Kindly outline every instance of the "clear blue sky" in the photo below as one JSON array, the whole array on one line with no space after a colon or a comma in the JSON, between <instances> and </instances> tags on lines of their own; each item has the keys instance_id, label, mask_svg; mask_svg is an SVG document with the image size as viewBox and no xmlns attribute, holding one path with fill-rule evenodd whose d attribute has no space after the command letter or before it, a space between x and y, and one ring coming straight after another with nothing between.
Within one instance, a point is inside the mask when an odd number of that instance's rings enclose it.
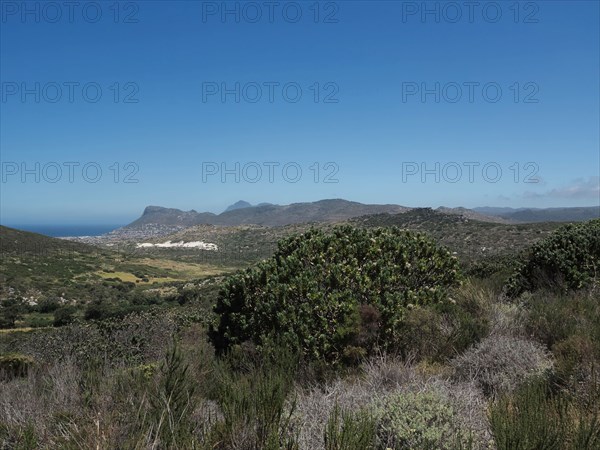
<instances>
[{"instance_id":1,"label":"clear blue sky","mask_svg":"<svg viewBox=\"0 0 600 450\"><path fill-rule=\"evenodd\" d=\"M462 6L464 2L426 2L427 8L440 12L422 15L421 2L297 2L282 2L271 11L264 3L169 1L111 2L82 2L71 11L59 3L25 2L29 11L22 11L22 2L2 2L0 79L2 84L0 139L2 167L0 223L125 223L137 217L147 204L218 212L239 199L283 204L339 197L369 203L395 203L410 206L573 206L598 204L600 163L599 122L599 1L497 2L500 9ZM240 102L232 92L221 98L221 87L234 91L239 82ZM231 173L221 180L221 163L240 176ZM235 12L221 15L223 4ZM293 103L299 86L303 97ZM102 96L93 103L99 86Z\"/></svg>"}]
</instances>

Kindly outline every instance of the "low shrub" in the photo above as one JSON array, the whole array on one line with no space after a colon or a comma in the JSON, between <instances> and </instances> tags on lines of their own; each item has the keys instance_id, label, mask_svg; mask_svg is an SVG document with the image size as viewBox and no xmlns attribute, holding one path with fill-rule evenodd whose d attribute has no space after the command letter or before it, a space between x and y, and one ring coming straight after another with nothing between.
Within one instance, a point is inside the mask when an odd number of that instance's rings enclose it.
<instances>
[{"instance_id":1,"label":"low shrub","mask_svg":"<svg viewBox=\"0 0 600 450\"><path fill-rule=\"evenodd\" d=\"M488 323L484 313L480 310L469 312L468 305L448 302L430 307L415 306L407 309L397 332L398 338L398 351L405 358L416 360L445 361L480 341L486 334L488 330Z\"/></svg>"},{"instance_id":2,"label":"low shrub","mask_svg":"<svg viewBox=\"0 0 600 450\"><path fill-rule=\"evenodd\" d=\"M123 319L111 319L95 322L77 322L65 326L49 329L38 329L23 333L13 333L5 335L0 340L0 353L13 351L31 356L42 364L51 363L69 358L73 359L79 364L83 364L87 361L100 359L113 366L134 365L160 360L164 354L165 348L179 327L178 318L173 314L167 314L162 311L156 310L131 314Z\"/></svg>"},{"instance_id":3,"label":"low shrub","mask_svg":"<svg viewBox=\"0 0 600 450\"><path fill-rule=\"evenodd\" d=\"M374 409L374 415L377 422L377 438L378 448L411 449L454 449L458 447L462 448L470 446L472 441L468 433L460 429L457 415L450 401L432 390L422 392L402 392L393 394L377 404Z\"/></svg>"},{"instance_id":4,"label":"low shrub","mask_svg":"<svg viewBox=\"0 0 600 450\"><path fill-rule=\"evenodd\" d=\"M468 438L453 448L469 447L469 442L473 442L473 448L481 449L494 448L490 445L491 436L486 415L487 402L477 387L471 383L451 383L444 374L425 373L421 368L399 358L386 355L370 358L363 366L360 374L335 379L319 385L303 387L296 386L296 407L293 418L294 427L299 430L298 442L301 450L322 450L326 448L323 439L324 434L329 433L328 442L340 442L343 424L345 420L349 422L347 426L346 442L353 442L364 434L365 426L386 413L375 414L373 410L386 404L386 399L405 394L412 396L426 392L452 410L452 430L463 430L458 435ZM387 448L376 440L374 448ZM407 414L415 416L414 410L410 410Z\"/></svg>"},{"instance_id":5,"label":"low shrub","mask_svg":"<svg viewBox=\"0 0 600 450\"><path fill-rule=\"evenodd\" d=\"M16 321L21 319L23 314L23 310L22 306L18 305L5 305L0 306L0 329L7 329L14 328Z\"/></svg>"},{"instance_id":6,"label":"low shrub","mask_svg":"<svg viewBox=\"0 0 600 450\"><path fill-rule=\"evenodd\" d=\"M451 364L455 371L455 375L457 379L476 382L487 396L494 396L503 392L510 392L529 377L547 375L552 367L552 362L544 347L533 341L524 338L499 335L501 336L491 336L483 340L479 344L452 360Z\"/></svg>"}]
</instances>

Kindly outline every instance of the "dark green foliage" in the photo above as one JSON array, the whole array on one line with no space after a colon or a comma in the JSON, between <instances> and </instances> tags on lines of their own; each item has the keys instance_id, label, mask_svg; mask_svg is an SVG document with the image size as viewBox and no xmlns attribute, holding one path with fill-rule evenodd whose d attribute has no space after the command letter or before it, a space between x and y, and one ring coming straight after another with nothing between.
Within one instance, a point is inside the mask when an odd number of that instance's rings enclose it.
<instances>
[{"instance_id":1,"label":"dark green foliage","mask_svg":"<svg viewBox=\"0 0 600 450\"><path fill-rule=\"evenodd\" d=\"M534 244L526 254L513 275L509 278L506 288L507 294L513 298L525 291L533 291L545 287L549 288L556 287L562 290L570 290L583 288L600 275L600 218L579 224L571 224L563 226L541 242Z\"/></svg>"},{"instance_id":2,"label":"dark green foliage","mask_svg":"<svg viewBox=\"0 0 600 450\"><path fill-rule=\"evenodd\" d=\"M48 297L42 299L38 304L36 309L41 313L51 313L57 310L61 305L61 300L57 297Z\"/></svg>"},{"instance_id":3,"label":"dark green foliage","mask_svg":"<svg viewBox=\"0 0 600 450\"><path fill-rule=\"evenodd\" d=\"M94 302L88 305L85 311L84 316L85 320L92 320L121 319L130 314L142 312L150 308L146 305L109 303Z\"/></svg>"},{"instance_id":4,"label":"dark green foliage","mask_svg":"<svg viewBox=\"0 0 600 450\"><path fill-rule=\"evenodd\" d=\"M56 327L64 326L69 324L73 322L75 318L75 314L78 310L73 306L64 306L59 308L54 311L54 318L53 325Z\"/></svg>"},{"instance_id":5,"label":"dark green foliage","mask_svg":"<svg viewBox=\"0 0 600 450\"><path fill-rule=\"evenodd\" d=\"M0 308L0 329L6 329L15 327L15 322L22 317L22 308L18 305L10 305L6 304Z\"/></svg>"},{"instance_id":6,"label":"dark green foliage","mask_svg":"<svg viewBox=\"0 0 600 450\"><path fill-rule=\"evenodd\" d=\"M499 273L502 274L514 270L515 262L515 257L511 254L506 255L498 255L483 257L467 266L464 271L466 275L481 278L486 278Z\"/></svg>"},{"instance_id":7,"label":"dark green foliage","mask_svg":"<svg viewBox=\"0 0 600 450\"><path fill-rule=\"evenodd\" d=\"M221 352L246 341L253 341L260 349L280 345L314 360L324 359L332 363L371 349L377 344L391 349L397 344L408 305L434 305L445 299L449 288L459 283L458 263L449 253L425 236L394 228L360 229L344 226L333 228L329 234L315 228L304 234L283 240L272 258L227 280L219 296L215 309L219 321L211 328L210 337L217 350Z\"/></svg>"}]
</instances>

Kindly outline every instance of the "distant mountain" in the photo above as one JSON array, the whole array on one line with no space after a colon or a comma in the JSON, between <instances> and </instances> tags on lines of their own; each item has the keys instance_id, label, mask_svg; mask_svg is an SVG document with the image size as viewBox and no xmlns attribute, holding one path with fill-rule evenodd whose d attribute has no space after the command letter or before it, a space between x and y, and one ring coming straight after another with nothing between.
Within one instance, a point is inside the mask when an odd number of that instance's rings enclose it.
<instances>
[{"instance_id":1,"label":"distant mountain","mask_svg":"<svg viewBox=\"0 0 600 450\"><path fill-rule=\"evenodd\" d=\"M252 205L248 202L241 200L234 204L227 207L225 211L226 212L235 210L240 209L252 207Z\"/></svg>"},{"instance_id":2,"label":"distant mountain","mask_svg":"<svg viewBox=\"0 0 600 450\"><path fill-rule=\"evenodd\" d=\"M242 200L230 206L221 215L208 212L184 211L177 209L149 206L144 211L141 217L124 228L129 229L137 229L144 226L185 227L200 225L211 225L234 226L242 225L281 226L313 222L326 223L339 222L366 215L381 214L397 214L414 209L392 204L365 204L339 199L330 199L313 202L297 203L287 205L262 204L254 206ZM518 209L487 207L470 209L441 207L436 210L441 213L460 216L466 219L495 223L561 222L582 221L600 217L600 207L530 209L526 208Z\"/></svg>"},{"instance_id":3,"label":"distant mountain","mask_svg":"<svg viewBox=\"0 0 600 450\"><path fill-rule=\"evenodd\" d=\"M317 222L337 222L364 215L386 213L401 213L409 210L410 208L397 205L371 205L339 199L302 203L296 203L288 205L279 205L265 204L261 206L245 206L229 209L218 215L209 212L183 211L176 209L148 206L141 217L127 226L128 228L151 224L178 226L190 226L203 224L222 225L231 226L248 224L268 226L280 226L300 223ZM234 206L242 202L237 202Z\"/></svg>"},{"instance_id":4,"label":"distant mountain","mask_svg":"<svg viewBox=\"0 0 600 450\"><path fill-rule=\"evenodd\" d=\"M577 222L600 218L600 206L594 206L592 207L573 207L551 208L537 209L539 208L520 208L516 209L508 208L482 207L472 209L475 211L488 215L500 217L514 222L523 223L546 222Z\"/></svg>"},{"instance_id":5,"label":"distant mountain","mask_svg":"<svg viewBox=\"0 0 600 450\"><path fill-rule=\"evenodd\" d=\"M190 226L202 223L210 223L218 216L209 212L199 213L193 210L189 211L183 211L178 209L155 206L147 206L141 217L126 227L133 227L150 224L177 226Z\"/></svg>"}]
</instances>

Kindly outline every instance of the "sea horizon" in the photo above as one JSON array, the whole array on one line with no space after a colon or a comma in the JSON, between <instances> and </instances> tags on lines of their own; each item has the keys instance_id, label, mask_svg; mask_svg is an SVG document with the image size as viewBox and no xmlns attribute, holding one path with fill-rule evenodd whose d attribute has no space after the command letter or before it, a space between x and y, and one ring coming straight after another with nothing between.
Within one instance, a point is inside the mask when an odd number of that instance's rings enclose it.
<instances>
[{"instance_id":1,"label":"sea horizon","mask_svg":"<svg viewBox=\"0 0 600 450\"><path fill-rule=\"evenodd\" d=\"M101 225L87 224L67 224L63 225L51 224L1 224L8 227L40 234L52 237L61 238L66 237L98 236L107 233L124 225L124 224Z\"/></svg>"}]
</instances>

